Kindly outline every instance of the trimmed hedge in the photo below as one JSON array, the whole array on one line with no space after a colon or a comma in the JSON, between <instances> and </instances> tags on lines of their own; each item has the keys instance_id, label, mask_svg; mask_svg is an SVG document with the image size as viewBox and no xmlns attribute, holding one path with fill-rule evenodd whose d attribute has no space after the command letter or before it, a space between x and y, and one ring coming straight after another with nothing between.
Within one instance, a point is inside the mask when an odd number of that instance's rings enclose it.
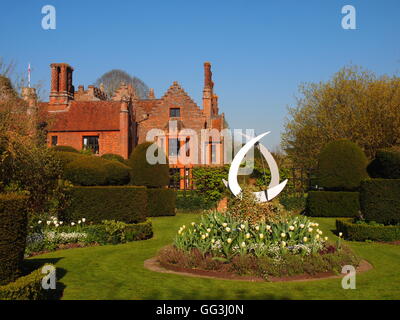
<instances>
[{"instance_id":1,"label":"trimmed hedge","mask_svg":"<svg viewBox=\"0 0 400 320\"><path fill-rule=\"evenodd\" d=\"M73 183L77 185L86 186L95 186L106 185L107 181L107 171L104 165L104 160L100 158L93 156L88 156L79 158L66 165L64 173L65 178Z\"/></svg>"},{"instance_id":2,"label":"trimmed hedge","mask_svg":"<svg viewBox=\"0 0 400 320\"><path fill-rule=\"evenodd\" d=\"M146 221L134 224L127 224L123 231L124 235L124 242L128 242L135 241L144 240L152 238L153 232L152 224L150 220L146 219ZM92 242L96 242L102 244L117 244L122 243L119 237L120 235L119 233L114 235L116 239L109 239L113 236L107 231L107 227L103 224L99 224L95 225L90 225L84 228L82 231L88 233L88 240Z\"/></svg>"},{"instance_id":3,"label":"trimmed hedge","mask_svg":"<svg viewBox=\"0 0 400 320\"><path fill-rule=\"evenodd\" d=\"M66 152L79 153L79 151L71 146L54 146L50 148L53 150L59 152Z\"/></svg>"},{"instance_id":4,"label":"trimmed hedge","mask_svg":"<svg viewBox=\"0 0 400 320\"><path fill-rule=\"evenodd\" d=\"M393 241L400 240L400 226L378 226L365 224L361 224L353 223L353 219L336 219L336 226L337 232L342 232L345 239L356 241L363 241L367 240L378 241Z\"/></svg>"},{"instance_id":5,"label":"trimmed hedge","mask_svg":"<svg viewBox=\"0 0 400 320\"><path fill-rule=\"evenodd\" d=\"M161 216L172 216L176 214L175 210L176 208L176 191L172 189L168 189L164 188L163 189L159 188L160 189L147 189L148 201L148 216L152 217Z\"/></svg>"},{"instance_id":6,"label":"trimmed hedge","mask_svg":"<svg viewBox=\"0 0 400 320\"><path fill-rule=\"evenodd\" d=\"M319 217L354 217L359 215L360 208L359 201L359 192L323 191L310 191L307 198L306 205L306 212L308 216Z\"/></svg>"},{"instance_id":7,"label":"trimmed hedge","mask_svg":"<svg viewBox=\"0 0 400 320\"><path fill-rule=\"evenodd\" d=\"M361 182L360 200L361 210L366 221L373 221L384 224L395 224L400 223L400 179L372 179Z\"/></svg>"},{"instance_id":8,"label":"trimmed hedge","mask_svg":"<svg viewBox=\"0 0 400 320\"><path fill-rule=\"evenodd\" d=\"M367 169L369 173L372 178L398 179L400 179L400 147L393 147L391 148L378 150L376 154L376 158L369 164Z\"/></svg>"},{"instance_id":9,"label":"trimmed hedge","mask_svg":"<svg viewBox=\"0 0 400 320\"><path fill-rule=\"evenodd\" d=\"M201 193L197 191L193 190L194 191L177 191L176 201L176 205L177 209L188 211L208 210L216 207L217 203L213 201L209 200Z\"/></svg>"},{"instance_id":10,"label":"trimmed hedge","mask_svg":"<svg viewBox=\"0 0 400 320\"><path fill-rule=\"evenodd\" d=\"M126 165L127 163L127 161L121 156L117 154L108 153L101 156L101 158L105 159L106 160L113 161L117 161L121 163Z\"/></svg>"},{"instance_id":11,"label":"trimmed hedge","mask_svg":"<svg viewBox=\"0 0 400 320\"><path fill-rule=\"evenodd\" d=\"M99 186L95 187L73 187L71 191L71 202L68 208L60 215L60 219L68 222L75 221L85 218L88 222L99 223L104 220L112 220L121 221L127 223L132 223L143 222L147 215L147 191L145 187L127 186Z\"/></svg>"},{"instance_id":12,"label":"trimmed hedge","mask_svg":"<svg viewBox=\"0 0 400 320\"><path fill-rule=\"evenodd\" d=\"M107 160L94 156L78 156L72 162L65 164L64 177L76 185L87 186L114 185L124 185L130 182L130 167L119 162ZM63 154L64 157L72 159L71 154L67 155Z\"/></svg>"},{"instance_id":13,"label":"trimmed hedge","mask_svg":"<svg viewBox=\"0 0 400 320\"><path fill-rule=\"evenodd\" d=\"M154 144L150 142L146 142L136 146L129 159L128 164L131 168L131 184L133 185L140 186L155 187L155 188L167 186L169 183L169 167L168 160L166 164L149 164L146 157L147 149ZM163 152L159 148L157 152Z\"/></svg>"},{"instance_id":14,"label":"trimmed hedge","mask_svg":"<svg viewBox=\"0 0 400 320\"><path fill-rule=\"evenodd\" d=\"M319 156L318 163L318 184L326 190L347 191L352 191L358 189L362 180L368 177L366 169L367 165L367 159L362 149L356 144L348 140L338 140L327 144L322 150Z\"/></svg>"},{"instance_id":15,"label":"trimmed hedge","mask_svg":"<svg viewBox=\"0 0 400 320\"><path fill-rule=\"evenodd\" d=\"M48 292L42 288L42 280L44 276L41 271L42 271L42 267L27 275L20 277L15 281L3 286L0 286L0 300L41 300L46 298Z\"/></svg>"},{"instance_id":16,"label":"trimmed hedge","mask_svg":"<svg viewBox=\"0 0 400 320\"><path fill-rule=\"evenodd\" d=\"M63 168L65 169L66 166L70 163L78 159L80 159L88 156L79 153L58 151L60 152L58 152L54 153L55 158L60 161Z\"/></svg>"},{"instance_id":17,"label":"trimmed hedge","mask_svg":"<svg viewBox=\"0 0 400 320\"><path fill-rule=\"evenodd\" d=\"M106 170L107 176L106 181L107 179L107 185L125 185L129 183L130 179L130 169L131 168L126 165L116 161L113 161L105 160L104 166Z\"/></svg>"},{"instance_id":18,"label":"trimmed hedge","mask_svg":"<svg viewBox=\"0 0 400 320\"><path fill-rule=\"evenodd\" d=\"M20 276L26 243L27 231L27 197L11 193L9 194L1 194L0 197L0 285L13 281L19 276Z\"/></svg>"}]
</instances>

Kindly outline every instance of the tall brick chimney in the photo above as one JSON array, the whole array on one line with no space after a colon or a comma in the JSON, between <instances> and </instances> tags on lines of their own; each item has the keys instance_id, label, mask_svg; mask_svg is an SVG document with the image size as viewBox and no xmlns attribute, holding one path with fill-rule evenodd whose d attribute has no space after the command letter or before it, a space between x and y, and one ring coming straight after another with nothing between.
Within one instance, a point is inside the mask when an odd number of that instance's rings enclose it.
<instances>
[{"instance_id":1,"label":"tall brick chimney","mask_svg":"<svg viewBox=\"0 0 400 320\"><path fill-rule=\"evenodd\" d=\"M128 159L129 155L129 109L130 97L126 96L123 96L121 100L120 117L120 154L126 159Z\"/></svg>"},{"instance_id":2,"label":"tall brick chimney","mask_svg":"<svg viewBox=\"0 0 400 320\"><path fill-rule=\"evenodd\" d=\"M212 80L211 64L209 62L205 62L204 65L204 79L203 100L203 111L208 118L212 116L213 94L213 88L214 84Z\"/></svg>"},{"instance_id":3,"label":"tall brick chimney","mask_svg":"<svg viewBox=\"0 0 400 320\"><path fill-rule=\"evenodd\" d=\"M69 65L65 63L54 63L50 65L51 69L51 89L49 103L55 110L60 110L65 109L71 99L72 101L74 97L74 89L72 80L73 68Z\"/></svg>"}]
</instances>

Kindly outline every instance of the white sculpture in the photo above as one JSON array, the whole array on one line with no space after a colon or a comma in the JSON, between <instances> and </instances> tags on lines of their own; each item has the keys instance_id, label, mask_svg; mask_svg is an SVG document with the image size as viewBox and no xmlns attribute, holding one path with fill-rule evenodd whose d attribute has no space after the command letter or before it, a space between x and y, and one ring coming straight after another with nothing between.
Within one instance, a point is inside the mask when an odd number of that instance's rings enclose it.
<instances>
[{"instance_id":1,"label":"white sculpture","mask_svg":"<svg viewBox=\"0 0 400 320\"><path fill-rule=\"evenodd\" d=\"M288 181L287 179L281 183L279 183L280 179L279 170L275 160L269 151L263 145L259 143L260 151L266 160L270 169L271 175L271 181L269 186L267 190L256 192L254 192L256 199L260 202L266 202L271 200L277 196L285 187ZM252 139L243 146L235 156L231 164L229 172L228 181L223 180L224 184L228 187L235 196L239 196L242 190L237 180L237 176L240 165L244 157L249 150L255 145L265 136L271 132L266 132Z\"/></svg>"}]
</instances>

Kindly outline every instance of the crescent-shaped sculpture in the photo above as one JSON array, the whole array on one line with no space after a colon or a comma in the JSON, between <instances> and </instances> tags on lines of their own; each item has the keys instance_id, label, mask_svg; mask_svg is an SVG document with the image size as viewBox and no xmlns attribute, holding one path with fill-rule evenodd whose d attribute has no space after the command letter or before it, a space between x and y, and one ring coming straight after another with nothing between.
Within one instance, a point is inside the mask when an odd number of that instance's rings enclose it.
<instances>
[{"instance_id":1,"label":"crescent-shaped sculpture","mask_svg":"<svg viewBox=\"0 0 400 320\"><path fill-rule=\"evenodd\" d=\"M254 192L256 199L260 202L266 202L271 200L277 196L285 187L288 181L287 179L280 184L279 170L275 160L269 151L263 145L259 144L261 153L267 161L270 168L271 174L271 181L269 186L267 190L256 192ZM242 190L237 180L237 177L240 165L244 158L247 152L265 136L271 133L268 131L254 138L253 138L244 145L235 156L231 164L229 172L228 181L223 180L224 184L228 187L235 196L239 196ZM243 135L247 137L249 136Z\"/></svg>"}]
</instances>

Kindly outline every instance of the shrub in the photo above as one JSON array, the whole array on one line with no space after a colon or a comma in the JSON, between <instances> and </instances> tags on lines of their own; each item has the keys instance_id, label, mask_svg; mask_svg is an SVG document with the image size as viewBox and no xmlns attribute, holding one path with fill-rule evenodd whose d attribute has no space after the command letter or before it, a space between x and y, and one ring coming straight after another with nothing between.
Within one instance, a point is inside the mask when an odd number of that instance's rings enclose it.
<instances>
[{"instance_id":1,"label":"shrub","mask_svg":"<svg viewBox=\"0 0 400 320\"><path fill-rule=\"evenodd\" d=\"M107 176L108 172L104 164L104 160L94 156L84 156L77 159L66 165L64 175L66 179L77 185L86 186L98 186L107 184Z\"/></svg>"},{"instance_id":2,"label":"shrub","mask_svg":"<svg viewBox=\"0 0 400 320\"><path fill-rule=\"evenodd\" d=\"M51 150L59 152L67 152L78 153L80 152L76 149L70 146L54 146L50 148L52 149Z\"/></svg>"},{"instance_id":3,"label":"shrub","mask_svg":"<svg viewBox=\"0 0 400 320\"><path fill-rule=\"evenodd\" d=\"M0 286L0 300L41 300L47 297L47 292L42 287L42 280L44 275L42 273L42 267L25 276L20 277L15 281L2 286Z\"/></svg>"},{"instance_id":4,"label":"shrub","mask_svg":"<svg viewBox=\"0 0 400 320\"><path fill-rule=\"evenodd\" d=\"M222 181L222 179L228 180L228 176L229 166L225 166L221 167L197 167L192 170L193 181L197 191L199 192L207 198L207 201L216 202L220 200L223 196L226 191L226 188Z\"/></svg>"},{"instance_id":5,"label":"shrub","mask_svg":"<svg viewBox=\"0 0 400 320\"><path fill-rule=\"evenodd\" d=\"M171 216L175 215L176 203L176 194L175 190L162 188L157 189L147 189L148 201L148 216L152 217L161 216Z\"/></svg>"},{"instance_id":6,"label":"shrub","mask_svg":"<svg viewBox=\"0 0 400 320\"><path fill-rule=\"evenodd\" d=\"M20 275L26 243L27 229L27 197L15 194L2 194L0 197L0 284L5 284L15 280Z\"/></svg>"},{"instance_id":7,"label":"shrub","mask_svg":"<svg viewBox=\"0 0 400 320\"><path fill-rule=\"evenodd\" d=\"M365 223L354 223L352 219L336 219L336 228L337 232L342 232L345 239L356 241L363 241L367 240L378 241L393 241L400 240L400 225L394 226L372 225Z\"/></svg>"},{"instance_id":8,"label":"shrub","mask_svg":"<svg viewBox=\"0 0 400 320\"><path fill-rule=\"evenodd\" d=\"M348 140L338 140L327 144L322 150L319 156L318 169L318 182L320 186L328 190L346 190L350 191L355 190L359 187L361 181L368 177L366 170L367 163L367 159L361 148L354 143Z\"/></svg>"},{"instance_id":9,"label":"shrub","mask_svg":"<svg viewBox=\"0 0 400 320\"><path fill-rule=\"evenodd\" d=\"M400 223L400 179L370 179L362 182L361 186L360 197L361 210L364 217L367 221L373 221L385 224L393 224Z\"/></svg>"},{"instance_id":10,"label":"shrub","mask_svg":"<svg viewBox=\"0 0 400 320\"><path fill-rule=\"evenodd\" d=\"M368 172L372 178L398 179L400 179L400 147L393 147L391 148L378 150L376 154L376 158L368 165Z\"/></svg>"},{"instance_id":11,"label":"shrub","mask_svg":"<svg viewBox=\"0 0 400 320\"><path fill-rule=\"evenodd\" d=\"M107 185L124 185L128 183L129 183L130 177L130 167L129 167L122 163L115 161L111 161L105 160L103 161L108 161L103 164L107 172Z\"/></svg>"},{"instance_id":12,"label":"shrub","mask_svg":"<svg viewBox=\"0 0 400 320\"><path fill-rule=\"evenodd\" d=\"M78 159L82 159L83 155L79 153L71 152L57 151L59 152L54 153L54 157L60 162L63 168L64 170L66 166L66 165Z\"/></svg>"},{"instance_id":13,"label":"shrub","mask_svg":"<svg viewBox=\"0 0 400 320\"><path fill-rule=\"evenodd\" d=\"M190 191L177 191L176 196L176 205L177 209L180 209L186 211L208 210L216 207L216 202L208 200L206 196L196 190Z\"/></svg>"},{"instance_id":14,"label":"shrub","mask_svg":"<svg viewBox=\"0 0 400 320\"><path fill-rule=\"evenodd\" d=\"M169 185L169 167L168 160L166 164L149 164L146 158L146 154L147 150L153 143L147 142L136 146L129 159L128 164L131 168L131 185L154 187L163 187ZM162 149L158 149L155 154L158 155L158 152L162 153Z\"/></svg>"},{"instance_id":15,"label":"shrub","mask_svg":"<svg viewBox=\"0 0 400 320\"><path fill-rule=\"evenodd\" d=\"M310 191L307 198L306 205L306 213L308 216L319 217L355 217L359 215L360 208L359 199L359 193L357 192L324 191Z\"/></svg>"},{"instance_id":16,"label":"shrub","mask_svg":"<svg viewBox=\"0 0 400 320\"><path fill-rule=\"evenodd\" d=\"M257 201L255 196L250 188L244 188L240 196L241 197L232 197L228 202L228 211L231 216L241 221L247 221L252 224L255 224L261 221L280 221L285 218L289 214L279 202L276 198L274 201L265 202L261 203Z\"/></svg>"},{"instance_id":17,"label":"shrub","mask_svg":"<svg viewBox=\"0 0 400 320\"><path fill-rule=\"evenodd\" d=\"M84 217L88 221L95 223L100 223L104 220L112 220L121 221L127 223L135 223L144 221L147 215L147 191L145 187L127 186L107 186L103 187L74 187L71 191L71 203L60 218L60 220L67 221L76 221Z\"/></svg>"},{"instance_id":18,"label":"shrub","mask_svg":"<svg viewBox=\"0 0 400 320\"><path fill-rule=\"evenodd\" d=\"M101 158L106 159L104 160L116 161L121 162L123 164L127 164L127 161L121 156L117 154L108 153L101 156Z\"/></svg>"}]
</instances>

